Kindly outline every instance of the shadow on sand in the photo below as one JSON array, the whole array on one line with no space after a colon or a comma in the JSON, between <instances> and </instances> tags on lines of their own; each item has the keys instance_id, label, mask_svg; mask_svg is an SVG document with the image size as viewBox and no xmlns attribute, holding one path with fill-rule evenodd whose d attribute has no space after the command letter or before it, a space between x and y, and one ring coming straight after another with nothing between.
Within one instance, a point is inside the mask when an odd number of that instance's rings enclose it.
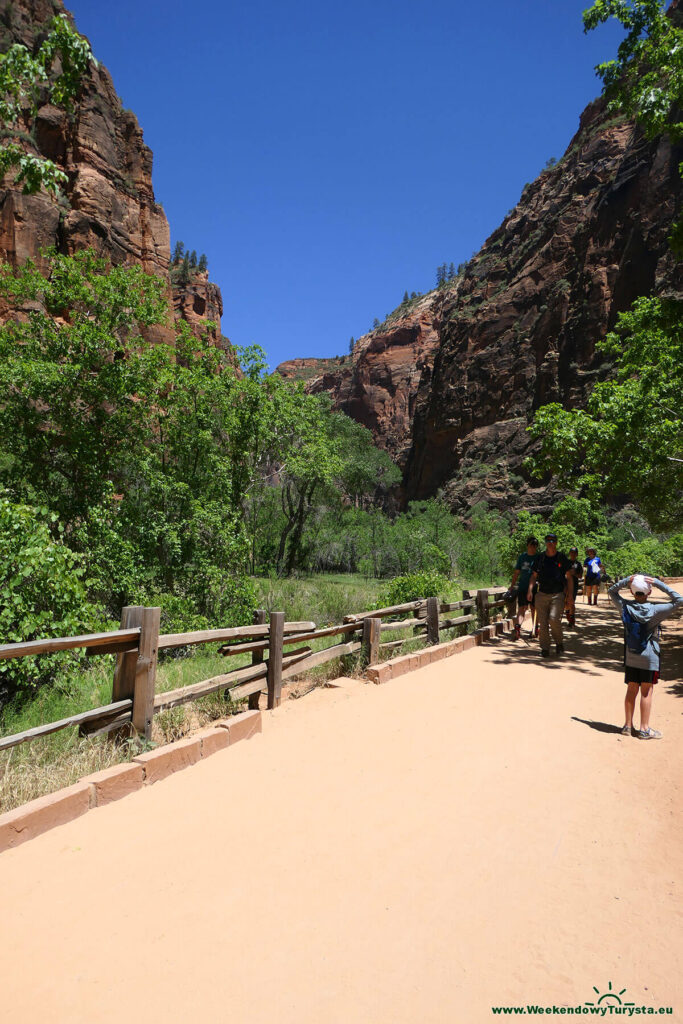
<instances>
[{"instance_id":1,"label":"shadow on sand","mask_svg":"<svg viewBox=\"0 0 683 1024\"><path fill-rule=\"evenodd\" d=\"M612 734L617 734L621 735L621 726L614 725L612 724L583 719L576 716L572 716L572 720L586 725L590 728L600 732Z\"/></svg>"},{"instance_id":2,"label":"shadow on sand","mask_svg":"<svg viewBox=\"0 0 683 1024\"><path fill-rule=\"evenodd\" d=\"M555 644L551 648L552 653L550 659L542 660L538 640L530 637L527 629L523 630L523 639L515 642L507 635L497 637L493 643L496 654L496 663L537 665L541 664L550 673L566 669L585 674L598 676L601 670L612 670L623 679L624 649L622 624L615 608L606 602L598 606L577 605L576 629L569 628L564 619L563 626L565 652L561 657L554 656ZM669 694L683 699L683 615L665 621L661 636L661 684ZM615 735L621 735L621 725L598 722L572 716L573 720L599 732Z\"/></svg>"}]
</instances>

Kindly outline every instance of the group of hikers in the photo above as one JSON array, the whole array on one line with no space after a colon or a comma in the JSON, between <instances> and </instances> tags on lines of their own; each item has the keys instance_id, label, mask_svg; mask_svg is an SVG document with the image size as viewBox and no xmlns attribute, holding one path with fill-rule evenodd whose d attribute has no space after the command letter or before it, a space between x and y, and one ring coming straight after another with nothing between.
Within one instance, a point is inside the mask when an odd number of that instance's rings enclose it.
<instances>
[{"instance_id":1,"label":"group of hikers","mask_svg":"<svg viewBox=\"0 0 683 1024\"><path fill-rule=\"evenodd\" d=\"M558 657L564 653L562 617L565 613L569 625L575 628L575 606L580 580L584 579L584 593L589 604L597 605L600 586L608 577L595 548L586 547L584 561L580 562L578 548L571 547L567 556L558 550L558 535L549 532L545 537L545 550L539 554L539 540L533 536L527 537L526 551L519 554L506 598L515 604L516 617L514 639L519 640L527 610L532 614L532 635L538 636L542 658L551 657L551 634ZM624 628L625 706L625 723L621 731L623 735L634 735L642 739L661 738L662 733L649 727L653 689L659 678L660 662L659 628L662 621L683 605L683 597L656 578L639 573L612 583L608 591L609 598L619 610ZM654 586L670 599L664 603L653 603L648 600ZM634 706L640 692L640 728L636 730L633 725ZM627 586L634 600L626 600L619 592Z\"/></svg>"}]
</instances>

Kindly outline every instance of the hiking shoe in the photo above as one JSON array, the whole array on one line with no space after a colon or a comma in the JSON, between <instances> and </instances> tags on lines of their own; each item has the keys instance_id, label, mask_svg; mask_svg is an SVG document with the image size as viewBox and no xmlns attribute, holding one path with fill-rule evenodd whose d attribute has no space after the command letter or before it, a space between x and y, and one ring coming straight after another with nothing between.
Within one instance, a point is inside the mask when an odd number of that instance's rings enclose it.
<instances>
[{"instance_id":1,"label":"hiking shoe","mask_svg":"<svg viewBox=\"0 0 683 1024\"><path fill-rule=\"evenodd\" d=\"M550 656L550 651L542 648L541 653L543 658L549 658Z\"/></svg>"},{"instance_id":2,"label":"hiking shoe","mask_svg":"<svg viewBox=\"0 0 683 1024\"><path fill-rule=\"evenodd\" d=\"M646 740L662 738L662 733L649 727L646 729L640 729L637 733L637 738Z\"/></svg>"},{"instance_id":3,"label":"hiking shoe","mask_svg":"<svg viewBox=\"0 0 683 1024\"><path fill-rule=\"evenodd\" d=\"M519 624L515 624L514 629L514 634L512 638L515 641L520 639L521 637L521 628Z\"/></svg>"},{"instance_id":4,"label":"hiking shoe","mask_svg":"<svg viewBox=\"0 0 683 1024\"><path fill-rule=\"evenodd\" d=\"M556 644L556 656L561 656L564 652L564 648L563 644Z\"/></svg>"},{"instance_id":5,"label":"hiking shoe","mask_svg":"<svg viewBox=\"0 0 683 1024\"><path fill-rule=\"evenodd\" d=\"M630 736L632 733L632 726L630 726L624 725L624 726L621 731L621 734L625 736Z\"/></svg>"}]
</instances>

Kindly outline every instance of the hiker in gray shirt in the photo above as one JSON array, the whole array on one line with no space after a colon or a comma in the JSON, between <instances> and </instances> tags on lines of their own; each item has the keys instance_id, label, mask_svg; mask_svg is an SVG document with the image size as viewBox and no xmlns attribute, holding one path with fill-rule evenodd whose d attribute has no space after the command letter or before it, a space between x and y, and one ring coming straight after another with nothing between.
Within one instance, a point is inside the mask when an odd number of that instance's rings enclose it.
<instances>
[{"instance_id":1,"label":"hiker in gray shirt","mask_svg":"<svg viewBox=\"0 0 683 1024\"><path fill-rule=\"evenodd\" d=\"M659 624L683 605L683 597L658 579L640 574L636 574L612 584L607 595L620 611L624 625L625 648L624 653L626 693L625 702L625 724L621 731L623 735L634 735L642 739L652 739L661 738L662 733L651 728L649 723L654 685L658 682L660 666ZM648 600L653 586L664 592L671 600L665 603L653 603ZM633 730L633 717L636 699L640 690L640 730ZM635 599L630 601L620 596L619 590L628 585Z\"/></svg>"}]
</instances>

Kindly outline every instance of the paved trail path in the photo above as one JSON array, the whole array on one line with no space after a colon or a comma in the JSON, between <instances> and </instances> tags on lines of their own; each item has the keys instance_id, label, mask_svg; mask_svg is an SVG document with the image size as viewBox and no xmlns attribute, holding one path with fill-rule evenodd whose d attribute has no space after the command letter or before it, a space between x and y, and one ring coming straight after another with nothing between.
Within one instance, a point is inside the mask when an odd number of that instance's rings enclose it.
<instances>
[{"instance_id":1,"label":"paved trail path","mask_svg":"<svg viewBox=\"0 0 683 1024\"><path fill-rule=\"evenodd\" d=\"M317 691L266 716L263 735L2 855L0 865L2 936L0 1003L3 1021L77 1024L127 1021L262 1024L477 1024L493 1020L492 1005L532 1003L576 1007L612 989L638 1005L675 1007L668 1019L683 1021L683 829L681 789L683 687L680 667L669 654L667 680L656 688L653 723L665 733L660 743L621 737L623 690L617 616L606 608L579 607L580 635L568 638L566 659L543 664L534 648L503 638L380 687L356 683L343 690Z\"/></svg>"}]
</instances>

